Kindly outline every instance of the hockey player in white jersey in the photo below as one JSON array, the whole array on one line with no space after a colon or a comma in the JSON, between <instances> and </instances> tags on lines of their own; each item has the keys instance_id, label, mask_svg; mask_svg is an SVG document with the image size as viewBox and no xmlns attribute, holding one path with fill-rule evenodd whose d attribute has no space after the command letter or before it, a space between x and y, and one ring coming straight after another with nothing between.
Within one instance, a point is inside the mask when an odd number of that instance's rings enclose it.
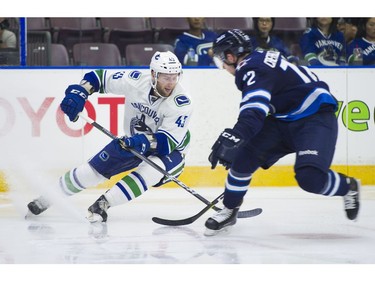
<instances>
[{"instance_id":1,"label":"hockey player in white jersey","mask_svg":"<svg viewBox=\"0 0 375 281\"><path fill-rule=\"evenodd\" d=\"M177 177L182 173L185 163L184 158L190 142L190 134L188 127L192 112L192 105L191 98L179 83L182 73L182 67L176 56L171 52L156 52L152 57L150 66L151 74L146 74L136 70L117 71L112 73L106 70L97 70L86 73L79 85L70 85L65 92L65 97L61 103L61 108L71 121L77 121L79 113L83 110L86 101L90 95L96 92L117 94L126 96L124 120L124 128L125 136L121 138L125 144L145 156L172 175ZM137 168L122 178L94 202L88 209L88 221L93 222L106 222L108 208L123 204L141 195L152 186L156 187L165 183L169 180L162 174L121 146L119 139L115 139L106 146L86 163L69 171L59 178L59 187L67 196L75 194L89 187L94 186L108 179L117 174ZM51 204L42 196L28 204L28 210L36 216L46 210Z\"/></svg>"}]
</instances>

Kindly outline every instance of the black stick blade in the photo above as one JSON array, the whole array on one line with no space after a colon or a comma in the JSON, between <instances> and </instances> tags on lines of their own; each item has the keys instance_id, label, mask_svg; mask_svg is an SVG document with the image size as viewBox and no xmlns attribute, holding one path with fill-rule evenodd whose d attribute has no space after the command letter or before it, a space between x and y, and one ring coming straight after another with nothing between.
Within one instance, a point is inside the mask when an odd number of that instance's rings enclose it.
<instances>
[{"instance_id":1,"label":"black stick blade","mask_svg":"<svg viewBox=\"0 0 375 281\"><path fill-rule=\"evenodd\" d=\"M210 209L212 206L208 205L198 213L195 215L191 217L183 219L177 220L172 220L155 217L152 218L152 221L158 224L169 226L178 226L187 225L192 223L195 221ZM240 218L247 218L254 217L262 213L262 209L260 208L250 209L252 210L241 211L239 212L237 217Z\"/></svg>"},{"instance_id":2,"label":"black stick blade","mask_svg":"<svg viewBox=\"0 0 375 281\"><path fill-rule=\"evenodd\" d=\"M261 209L263 208L256 208L254 209L242 211L239 211L237 217L238 218L247 218L256 216L261 214L263 210Z\"/></svg>"}]
</instances>

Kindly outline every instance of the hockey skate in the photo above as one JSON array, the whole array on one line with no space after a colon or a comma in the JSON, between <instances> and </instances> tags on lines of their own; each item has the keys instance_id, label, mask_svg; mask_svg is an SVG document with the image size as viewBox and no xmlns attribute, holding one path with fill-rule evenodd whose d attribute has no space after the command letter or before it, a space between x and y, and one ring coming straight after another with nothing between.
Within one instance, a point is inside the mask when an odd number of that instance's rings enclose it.
<instances>
[{"instance_id":1,"label":"hockey skate","mask_svg":"<svg viewBox=\"0 0 375 281\"><path fill-rule=\"evenodd\" d=\"M229 227L235 224L237 220L237 215L240 207L239 206L233 209L229 209L225 207L207 220L205 224L206 228L206 230L204 234L206 236L212 236L218 234L218 233L229 229Z\"/></svg>"},{"instance_id":2,"label":"hockey skate","mask_svg":"<svg viewBox=\"0 0 375 281\"><path fill-rule=\"evenodd\" d=\"M350 177L351 178L347 178L349 182L349 189L348 193L344 196L344 204L347 217L350 220L356 220L359 211L360 205L359 199L360 187L360 181L354 178Z\"/></svg>"},{"instance_id":3,"label":"hockey skate","mask_svg":"<svg viewBox=\"0 0 375 281\"><path fill-rule=\"evenodd\" d=\"M106 222L108 217L107 212L110 206L107 200L104 195L101 195L88 209L88 214L87 218L91 223L102 222Z\"/></svg>"},{"instance_id":4,"label":"hockey skate","mask_svg":"<svg viewBox=\"0 0 375 281\"><path fill-rule=\"evenodd\" d=\"M32 215L39 215L50 207L50 206L49 202L43 197L41 195L40 197L34 200L27 205L29 211L28 212L25 217L26 218L30 217Z\"/></svg>"}]
</instances>

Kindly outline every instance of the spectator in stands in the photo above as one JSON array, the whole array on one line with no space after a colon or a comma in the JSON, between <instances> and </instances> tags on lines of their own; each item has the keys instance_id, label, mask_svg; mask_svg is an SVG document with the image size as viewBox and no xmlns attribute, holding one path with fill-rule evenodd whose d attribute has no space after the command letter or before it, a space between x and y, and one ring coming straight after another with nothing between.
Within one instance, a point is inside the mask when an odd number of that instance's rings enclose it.
<instances>
[{"instance_id":1,"label":"spectator in stands","mask_svg":"<svg viewBox=\"0 0 375 281\"><path fill-rule=\"evenodd\" d=\"M348 64L353 65L375 65L375 18L364 18L359 24L356 38L349 44L347 50Z\"/></svg>"},{"instance_id":2,"label":"spectator in stands","mask_svg":"<svg viewBox=\"0 0 375 281\"><path fill-rule=\"evenodd\" d=\"M8 20L4 18L0 18L0 48L17 48L17 43L16 36L12 31L8 30L9 26L9 22Z\"/></svg>"},{"instance_id":3,"label":"spectator in stands","mask_svg":"<svg viewBox=\"0 0 375 281\"><path fill-rule=\"evenodd\" d=\"M309 65L322 65L329 66L344 65L346 64L345 51L345 41L343 33L337 30L337 19L331 18L312 18L312 22L311 27L306 30L302 36L300 42L301 49L305 59Z\"/></svg>"},{"instance_id":4,"label":"spectator in stands","mask_svg":"<svg viewBox=\"0 0 375 281\"><path fill-rule=\"evenodd\" d=\"M212 47L213 43L217 36L215 32L205 29L204 18L200 18L187 18L189 25L189 30L178 36L175 42L175 53L178 58L183 65L191 65L206 66L213 65L212 55L210 51Z\"/></svg>"},{"instance_id":5,"label":"spectator in stands","mask_svg":"<svg viewBox=\"0 0 375 281\"><path fill-rule=\"evenodd\" d=\"M349 18L339 18L337 25L337 29L343 33L344 35L345 41L347 45L355 38L357 31L357 23L355 19Z\"/></svg>"},{"instance_id":6,"label":"spectator in stands","mask_svg":"<svg viewBox=\"0 0 375 281\"><path fill-rule=\"evenodd\" d=\"M261 18L253 18L253 24L255 32L255 36L251 37L251 41L252 45L255 50L275 50L280 52L288 61L293 63L298 64L299 58L292 55L289 49L280 38L276 36L271 34L275 23L275 18L268 17L263 17Z\"/></svg>"}]
</instances>

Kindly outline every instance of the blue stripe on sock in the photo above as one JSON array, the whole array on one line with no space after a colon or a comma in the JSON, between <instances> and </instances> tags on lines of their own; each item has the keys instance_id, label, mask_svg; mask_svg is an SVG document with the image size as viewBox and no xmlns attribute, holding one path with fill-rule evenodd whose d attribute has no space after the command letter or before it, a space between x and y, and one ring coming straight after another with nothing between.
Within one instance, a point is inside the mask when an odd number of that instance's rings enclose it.
<instances>
[{"instance_id":1,"label":"blue stripe on sock","mask_svg":"<svg viewBox=\"0 0 375 281\"><path fill-rule=\"evenodd\" d=\"M143 178L140 174L136 172L132 172L132 173L141 183L144 191L147 191L148 189L145 182Z\"/></svg>"},{"instance_id":2,"label":"blue stripe on sock","mask_svg":"<svg viewBox=\"0 0 375 281\"><path fill-rule=\"evenodd\" d=\"M86 189L86 187L81 184L76 175L76 170L78 169L74 168L72 172L73 177L75 181L79 186L80 187L83 189Z\"/></svg>"},{"instance_id":3,"label":"blue stripe on sock","mask_svg":"<svg viewBox=\"0 0 375 281\"><path fill-rule=\"evenodd\" d=\"M127 191L123 185L119 182L116 183L116 184L124 194L128 200L128 201L132 200L131 196Z\"/></svg>"}]
</instances>

